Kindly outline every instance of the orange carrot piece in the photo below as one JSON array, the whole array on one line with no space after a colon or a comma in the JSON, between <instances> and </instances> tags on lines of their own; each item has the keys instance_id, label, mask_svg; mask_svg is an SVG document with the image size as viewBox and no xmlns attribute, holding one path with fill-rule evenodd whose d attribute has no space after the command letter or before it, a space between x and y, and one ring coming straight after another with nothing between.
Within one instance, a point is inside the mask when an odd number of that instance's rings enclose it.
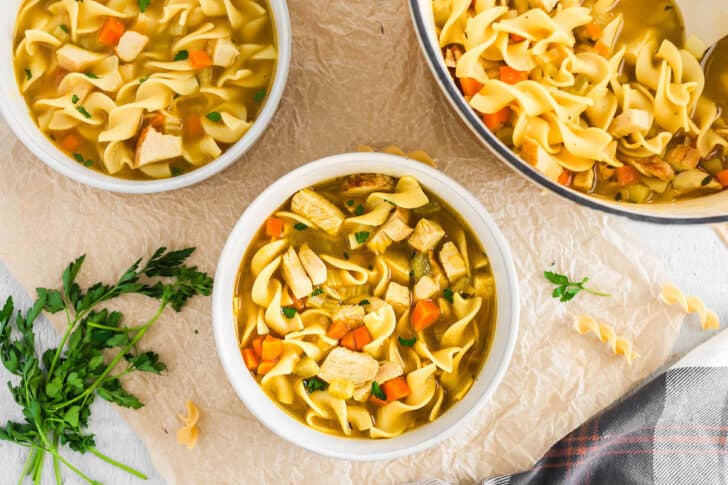
<instances>
[{"instance_id":1,"label":"orange carrot piece","mask_svg":"<svg viewBox=\"0 0 728 485\"><path fill-rule=\"evenodd\" d=\"M571 171L564 169L560 175L558 179L558 183L565 186L570 187L572 184L573 179L573 175Z\"/></svg>"},{"instance_id":2,"label":"orange carrot piece","mask_svg":"<svg viewBox=\"0 0 728 485\"><path fill-rule=\"evenodd\" d=\"M720 171L716 175L716 177L719 182L724 188L728 187L728 169Z\"/></svg>"},{"instance_id":3,"label":"orange carrot piece","mask_svg":"<svg viewBox=\"0 0 728 485\"><path fill-rule=\"evenodd\" d=\"M125 31L125 25L115 17L108 17L100 31L98 37L99 42L109 47L116 47Z\"/></svg>"},{"instance_id":4,"label":"orange carrot piece","mask_svg":"<svg viewBox=\"0 0 728 485\"><path fill-rule=\"evenodd\" d=\"M585 30L589 38L593 41L597 41L602 35L602 29L600 25L595 22L591 22L585 26Z\"/></svg>"},{"instance_id":5,"label":"orange carrot piece","mask_svg":"<svg viewBox=\"0 0 728 485\"><path fill-rule=\"evenodd\" d=\"M459 79L461 88L465 96L473 96L479 92L483 86L480 82L472 78L464 77Z\"/></svg>"},{"instance_id":6,"label":"orange carrot piece","mask_svg":"<svg viewBox=\"0 0 728 485\"><path fill-rule=\"evenodd\" d=\"M212 61L207 52L201 50L189 52L189 58L191 65L194 69L202 69L208 67L212 65Z\"/></svg>"},{"instance_id":7,"label":"orange carrot piece","mask_svg":"<svg viewBox=\"0 0 728 485\"><path fill-rule=\"evenodd\" d=\"M428 327L436 322L440 315L440 308L431 300L420 300L416 304L412 313L412 317L411 322L414 330L418 332Z\"/></svg>"},{"instance_id":8,"label":"orange carrot piece","mask_svg":"<svg viewBox=\"0 0 728 485\"><path fill-rule=\"evenodd\" d=\"M250 348L243 349L243 357L246 367L250 370L254 370L258 368L259 364L259 360L254 350Z\"/></svg>"},{"instance_id":9,"label":"orange carrot piece","mask_svg":"<svg viewBox=\"0 0 728 485\"><path fill-rule=\"evenodd\" d=\"M185 134L188 138L192 139L196 139L201 138L204 134L204 130L202 125L200 116L196 114L188 114L184 119L183 126Z\"/></svg>"},{"instance_id":10,"label":"orange carrot piece","mask_svg":"<svg viewBox=\"0 0 728 485\"><path fill-rule=\"evenodd\" d=\"M264 361L259 364L259 365L257 369L257 374L260 375L264 375L268 373L277 363L277 361Z\"/></svg>"},{"instance_id":11,"label":"orange carrot piece","mask_svg":"<svg viewBox=\"0 0 728 485\"><path fill-rule=\"evenodd\" d=\"M358 350L356 348L356 344L353 332L349 332L343 336L340 340L340 345L350 350L354 351Z\"/></svg>"},{"instance_id":12,"label":"orange carrot piece","mask_svg":"<svg viewBox=\"0 0 728 485\"><path fill-rule=\"evenodd\" d=\"M163 113L158 113L150 119L150 125L154 127L157 131L163 131L165 125L165 121L166 117Z\"/></svg>"},{"instance_id":13,"label":"orange carrot piece","mask_svg":"<svg viewBox=\"0 0 728 485\"><path fill-rule=\"evenodd\" d=\"M263 361L274 361L278 359L282 353L283 349L283 345L281 340L272 336L268 335L262 342L261 357Z\"/></svg>"},{"instance_id":14,"label":"orange carrot piece","mask_svg":"<svg viewBox=\"0 0 728 485\"><path fill-rule=\"evenodd\" d=\"M327 332L327 337L338 340L343 338L349 331L349 327L345 323L341 322L333 322L330 326Z\"/></svg>"},{"instance_id":15,"label":"orange carrot piece","mask_svg":"<svg viewBox=\"0 0 728 485\"><path fill-rule=\"evenodd\" d=\"M262 358L262 344L264 340L265 336L258 336L253 339L252 343L254 352L258 358Z\"/></svg>"},{"instance_id":16,"label":"orange carrot piece","mask_svg":"<svg viewBox=\"0 0 728 485\"><path fill-rule=\"evenodd\" d=\"M616 168L617 181L619 185L624 186L632 185L638 182L638 174L635 168L628 165L624 165L624 166Z\"/></svg>"},{"instance_id":17,"label":"orange carrot piece","mask_svg":"<svg viewBox=\"0 0 728 485\"><path fill-rule=\"evenodd\" d=\"M595 44L594 48L597 53L604 57L608 57L611 52L611 48L606 44L600 41L599 41Z\"/></svg>"},{"instance_id":18,"label":"orange carrot piece","mask_svg":"<svg viewBox=\"0 0 728 485\"><path fill-rule=\"evenodd\" d=\"M524 71L519 71L514 69L509 66L504 65L500 67L500 80L505 83L510 84L516 84L520 82L528 79L528 72Z\"/></svg>"},{"instance_id":19,"label":"orange carrot piece","mask_svg":"<svg viewBox=\"0 0 728 485\"><path fill-rule=\"evenodd\" d=\"M81 138L77 135L73 133L67 133L62 139L60 143L61 147L65 150L71 152L76 150L80 147L81 143Z\"/></svg>"},{"instance_id":20,"label":"orange carrot piece","mask_svg":"<svg viewBox=\"0 0 728 485\"><path fill-rule=\"evenodd\" d=\"M496 131L504 125L510 120L510 107L506 107L497 112L488 114L489 113L483 114L482 118L487 127L492 131Z\"/></svg>"},{"instance_id":21,"label":"orange carrot piece","mask_svg":"<svg viewBox=\"0 0 728 485\"><path fill-rule=\"evenodd\" d=\"M513 43L518 43L522 42L526 40L526 38L519 35L518 34L510 33L509 36L511 41L515 42Z\"/></svg>"},{"instance_id":22,"label":"orange carrot piece","mask_svg":"<svg viewBox=\"0 0 728 485\"><path fill-rule=\"evenodd\" d=\"M280 238L283 233L284 221L280 218L272 216L267 219L266 224L266 235L273 238Z\"/></svg>"},{"instance_id":23,"label":"orange carrot piece","mask_svg":"<svg viewBox=\"0 0 728 485\"><path fill-rule=\"evenodd\" d=\"M407 397L410 393L410 389L404 376L401 376L383 383L382 388L385 393L387 398L387 403Z\"/></svg>"},{"instance_id":24,"label":"orange carrot piece","mask_svg":"<svg viewBox=\"0 0 728 485\"><path fill-rule=\"evenodd\" d=\"M300 299L294 299L292 305L298 312L301 312L305 310L306 303L307 301L307 297L304 297Z\"/></svg>"},{"instance_id":25,"label":"orange carrot piece","mask_svg":"<svg viewBox=\"0 0 728 485\"><path fill-rule=\"evenodd\" d=\"M352 331L353 337L354 337L355 345L357 351L362 350L364 346L372 342L372 337L366 325L362 325Z\"/></svg>"},{"instance_id":26,"label":"orange carrot piece","mask_svg":"<svg viewBox=\"0 0 728 485\"><path fill-rule=\"evenodd\" d=\"M369 400L370 401L375 404L381 406L383 406L387 404L388 402L388 400L382 400L373 395L370 395Z\"/></svg>"}]
</instances>

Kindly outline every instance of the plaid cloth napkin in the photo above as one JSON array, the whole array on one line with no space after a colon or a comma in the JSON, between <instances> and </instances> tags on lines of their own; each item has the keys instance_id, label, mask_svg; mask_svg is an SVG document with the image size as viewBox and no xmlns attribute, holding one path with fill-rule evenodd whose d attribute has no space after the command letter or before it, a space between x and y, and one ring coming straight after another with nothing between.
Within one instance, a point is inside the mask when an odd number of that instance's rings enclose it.
<instances>
[{"instance_id":1,"label":"plaid cloth napkin","mask_svg":"<svg viewBox=\"0 0 728 485\"><path fill-rule=\"evenodd\" d=\"M608 484L641 483L670 484L702 484L725 483L728 478L728 355L728 332L723 332L692 351L676 364L635 392L572 432L551 448L539 462L528 472L486 480L483 485L565 484Z\"/></svg>"}]
</instances>

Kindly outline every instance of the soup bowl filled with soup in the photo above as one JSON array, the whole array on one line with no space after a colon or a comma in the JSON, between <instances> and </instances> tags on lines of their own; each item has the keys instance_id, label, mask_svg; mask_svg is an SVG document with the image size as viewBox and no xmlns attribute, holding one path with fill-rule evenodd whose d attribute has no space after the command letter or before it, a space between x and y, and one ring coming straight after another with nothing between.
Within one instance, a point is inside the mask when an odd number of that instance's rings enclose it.
<instances>
[{"instance_id":1,"label":"soup bowl filled with soup","mask_svg":"<svg viewBox=\"0 0 728 485\"><path fill-rule=\"evenodd\" d=\"M0 58L0 110L20 140L48 165L75 180L101 189L135 193L158 192L194 184L211 176L233 163L255 143L272 119L286 83L291 47L290 22L284 0L73 0L11 0L4 5L10 14L0 19Z\"/></svg>"},{"instance_id":2,"label":"soup bowl filled with soup","mask_svg":"<svg viewBox=\"0 0 728 485\"><path fill-rule=\"evenodd\" d=\"M719 43L712 58L704 53L704 47L694 35L686 36L681 14L672 0L409 0L418 38L437 80L451 104L477 137L508 165L527 178L568 199L602 211L659 223L706 223L728 221L728 62L728 40Z\"/></svg>"},{"instance_id":3,"label":"soup bowl filled with soup","mask_svg":"<svg viewBox=\"0 0 728 485\"><path fill-rule=\"evenodd\" d=\"M354 460L385 459L412 453L435 444L486 403L506 370L514 346L518 322L518 296L516 276L508 246L489 215L465 189L435 169L415 161L384 154L358 153L329 157L300 167L276 182L251 204L234 228L220 257L213 299L213 321L218 352L230 382L250 411L274 432L293 443L323 455Z\"/></svg>"}]
</instances>

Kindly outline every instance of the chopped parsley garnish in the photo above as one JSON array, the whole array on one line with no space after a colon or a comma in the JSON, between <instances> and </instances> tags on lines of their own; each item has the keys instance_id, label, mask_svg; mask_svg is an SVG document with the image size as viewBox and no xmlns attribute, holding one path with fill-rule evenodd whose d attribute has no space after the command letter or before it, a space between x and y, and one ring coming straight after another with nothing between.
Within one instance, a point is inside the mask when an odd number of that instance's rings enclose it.
<instances>
[{"instance_id":1,"label":"chopped parsley garnish","mask_svg":"<svg viewBox=\"0 0 728 485\"><path fill-rule=\"evenodd\" d=\"M144 13L151 3L151 0L138 0L138 4L139 6L140 12Z\"/></svg>"},{"instance_id":2,"label":"chopped parsley garnish","mask_svg":"<svg viewBox=\"0 0 728 485\"><path fill-rule=\"evenodd\" d=\"M67 25L63 24L62 24L58 26L61 30L67 34L69 34L69 29Z\"/></svg>"},{"instance_id":3,"label":"chopped parsley garnish","mask_svg":"<svg viewBox=\"0 0 728 485\"><path fill-rule=\"evenodd\" d=\"M358 216L363 214L365 209L364 208L361 204L358 204L354 210L354 214Z\"/></svg>"},{"instance_id":4,"label":"chopped parsley garnish","mask_svg":"<svg viewBox=\"0 0 728 485\"><path fill-rule=\"evenodd\" d=\"M303 384L306 391L310 394L316 391L325 390L328 386L328 384L317 376L316 376L303 380Z\"/></svg>"},{"instance_id":5,"label":"chopped parsley garnish","mask_svg":"<svg viewBox=\"0 0 728 485\"><path fill-rule=\"evenodd\" d=\"M362 306L371 304L370 303L370 301L366 299L362 299L358 304Z\"/></svg>"},{"instance_id":6,"label":"chopped parsley garnish","mask_svg":"<svg viewBox=\"0 0 728 485\"><path fill-rule=\"evenodd\" d=\"M294 228L299 231L303 231L309 228L308 227L308 226L302 223L299 222L293 225Z\"/></svg>"},{"instance_id":7,"label":"chopped parsley garnish","mask_svg":"<svg viewBox=\"0 0 728 485\"><path fill-rule=\"evenodd\" d=\"M350 254L349 253L345 251L343 254L344 259L347 260L350 258Z\"/></svg>"},{"instance_id":8,"label":"chopped parsley garnish","mask_svg":"<svg viewBox=\"0 0 728 485\"><path fill-rule=\"evenodd\" d=\"M83 74L89 78L94 79L98 79L99 77L95 74L92 72L86 72Z\"/></svg>"},{"instance_id":9,"label":"chopped parsley garnish","mask_svg":"<svg viewBox=\"0 0 728 485\"><path fill-rule=\"evenodd\" d=\"M79 98L78 96L74 94L71 99L73 104L77 104L79 100Z\"/></svg>"},{"instance_id":10,"label":"chopped parsley garnish","mask_svg":"<svg viewBox=\"0 0 728 485\"><path fill-rule=\"evenodd\" d=\"M319 288L315 288L311 294L312 297L315 297L323 294L324 292L324 290L322 288L318 287Z\"/></svg>"},{"instance_id":11,"label":"chopped parsley garnish","mask_svg":"<svg viewBox=\"0 0 728 485\"><path fill-rule=\"evenodd\" d=\"M187 50L181 50L176 53L176 54L174 58L174 61L180 61L187 60L189 56L189 54Z\"/></svg>"},{"instance_id":12,"label":"chopped parsley garnish","mask_svg":"<svg viewBox=\"0 0 728 485\"><path fill-rule=\"evenodd\" d=\"M139 79L139 83L141 84L148 80L148 77L150 76L144 76Z\"/></svg>"},{"instance_id":13,"label":"chopped parsley garnish","mask_svg":"<svg viewBox=\"0 0 728 485\"><path fill-rule=\"evenodd\" d=\"M93 166L94 162L91 160L87 160L84 162L84 166L89 167Z\"/></svg>"},{"instance_id":14,"label":"chopped parsley garnish","mask_svg":"<svg viewBox=\"0 0 728 485\"><path fill-rule=\"evenodd\" d=\"M78 153L73 153L73 155L72 155L75 160L80 163L84 163L85 159L85 158L82 154Z\"/></svg>"},{"instance_id":15,"label":"chopped parsley garnish","mask_svg":"<svg viewBox=\"0 0 728 485\"><path fill-rule=\"evenodd\" d=\"M404 338L400 336L398 339L400 345L407 347L412 347L415 343L417 339L414 337L407 339Z\"/></svg>"},{"instance_id":16,"label":"chopped parsley garnish","mask_svg":"<svg viewBox=\"0 0 728 485\"><path fill-rule=\"evenodd\" d=\"M291 307L283 307L281 310L284 316L289 319L293 318L297 313L296 309Z\"/></svg>"},{"instance_id":17,"label":"chopped parsley garnish","mask_svg":"<svg viewBox=\"0 0 728 485\"><path fill-rule=\"evenodd\" d=\"M184 170L178 167L173 167L172 166L171 171L172 176L178 176L184 173Z\"/></svg>"},{"instance_id":18,"label":"chopped parsley garnish","mask_svg":"<svg viewBox=\"0 0 728 485\"><path fill-rule=\"evenodd\" d=\"M351 200L346 201L346 205L350 207L354 205L354 200L349 199Z\"/></svg>"},{"instance_id":19,"label":"chopped parsley garnish","mask_svg":"<svg viewBox=\"0 0 728 485\"><path fill-rule=\"evenodd\" d=\"M584 287L584 286L590 279L586 277L578 282L574 282L570 281L569 277L565 275L547 271L544 273L544 277L550 282L558 286L552 291L552 297L558 299L562 302L567 302L573 299L578 294L583 291L597 296L608 297L612 295L597 291Z\"/></svg>"},{"instance_id":20,"label":"chopped parsley garnish","mask_svg":"<svg viewBox=\"0 0 728 485\"><path fill-rule=\"evenodd\" d=\"M27 81L32 79L32 74L31 70L26 68L25 71Z\"/></svg>"},{"instance_id":21,"label":"chopped parsley garnish","mask_svg":"<svg viewBox=\"0 0 728 485\"><path fill-rule=\"evenodd\" d=\"M82 106L77 106L77 111L82 114L85 118L89 119L93 116Z\"/></svg>"},{"instance_id":22,"label":"chopped parsley garnish","mask_svg":"<svg viewBox=\"0 0 728 485\"><path fill-rule=\"evenodd\" d=\"M265 98L266 94L266 89L264 88L254 93L253 98L257 103L261 103Z\"/></svg>"},{"instance_id":23,"label":"chopped parsley garnish","mask_svg":"<svg viewBox=\"0 0 728 485\"><path fill-rule=\"evenodd\" d=\"M451 288L447 288L443 291L443 295L446 300L451 303L453 303L454 292L453 291Z\"/></svg>"},{"instance_id":24,"label":"chopped parsley garnish","mask_svg":"<svg viewBox=\"0 0 728 485\"><path fill-rule=\"evenodd\" d=\"M362 231L360 232L356 232L355 234L355 238L357 242L357 243L361 244L365 243L368 239L370 235L370 233L366 231Z\"/></svg>"},{"instance_id":25,"label":"chopped parsley garnish","mask_svg":"<svg viewBox=\"0 0 728 485\"><path fill-rule=\"evenodd\" d=\"M706 186L711 182L713 178L712 175L707 175L701 182L701 186Z\"/></svg>"},{"instance_id":26,"label":"chopped parsley garnish","mask_svg":"<svg viewBox=\"0 0 728 485\"><path fill-rule=\"evenodd\" d=\"M222 118L221 114L218 112L211 112L206 115L207 120L208 119L214 122L219 122L223 119Z\"/></svg>"},{"instance_id":27,"label":"chopped parsley garnish","mask_svg":"<svg viewBox=\"0 0 728 485\"><path fill-rule=\"evenodd\" d=\"M371 394L375 397L383 401L386 401L387 397L385 392L376 381L372 382L371 390Z\"/></svg>"}]
</instances>

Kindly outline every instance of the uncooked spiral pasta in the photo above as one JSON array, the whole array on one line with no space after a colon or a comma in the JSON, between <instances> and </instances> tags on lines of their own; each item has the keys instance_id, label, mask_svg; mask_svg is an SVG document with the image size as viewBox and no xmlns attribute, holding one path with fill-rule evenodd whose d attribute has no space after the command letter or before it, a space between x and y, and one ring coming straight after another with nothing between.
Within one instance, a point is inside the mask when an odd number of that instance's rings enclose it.
<instances>
[{"instance_id":1,"label":"uncooked spiral pasta","mask_svg":"<svg viewBox=\"0 0 728 485\"><path fill-rule=\"evenodd\" d=\"M493 333L495 288L488 258L467 224L410 176L396 178L379 174L356 174L297 191L280 209L270 216L254 239L240 267L234 306L243 361L265 393L289 414L319 432L355 437L390 438L433 420L466 395L486 357Z\"/></svg>"},{"instance_id":2,"label":"uncooked spiral pasta","mask_svg":"<svg viewBox=\"0 0 728 485\"><path fill-rule=\"evenodd\" d=\"M186 446L190 449L194 448L199 436L199 430L196 423L199 421L200 413L199 409L191 400L186 401L187 415L178 415L178 417L183 424L183 425L178 431L176 437L178 443Z\"/></svg>"},{"instance_id":3,"label":"uncooked spiral pasta","mask_svg":"<svg viewBox=\"0 0 728 485\"><path fill-rule=\"evenodd\" d=\"M695 296L687 296L679 288L672 284L668 283L662 286L660 294L660 299L668 305L679 305L682 310L686 313L693 313L698 316L701 326L705 330L716 330L720 328L720 322L716 313L706 308L704 302L699 298Z\"/></svg>"},{"instance_id":4,"label":"uncooked spiral pasta","mask_svg":"<svg viewBox=\"0 0 728 485\"><path fill-rule=\"evenodd\" d=\"M686 46L680 15L672 0L563 0L535 1L505 0L432 0L434 19L445 62L470 106L482 117L483 123L527 162L551 180L587 193L637 203L667 201L717 192L728 186L728 118L724 115L728 96L722 76L728 75L728 63L721 61L710 62L705 75L700 63L703 52L693 52Z\"/></svg>"},{"instance_id":5,"label":"uncooked spiral pasta","mask_svg":"<svg viewBox=\"0 0 728 485\"><path fill-rule=\"evenodd\" d=\"M617 335L613 326L604 323L598 322L592 317L587 315L581 315L576 318L574 322L574 327L577 332L582 335L592 333L614 353L625 357L627 363L631 365L632 361L640 355L633 350L631 341L624 337Z\"/></svg>"}]
</instances>

